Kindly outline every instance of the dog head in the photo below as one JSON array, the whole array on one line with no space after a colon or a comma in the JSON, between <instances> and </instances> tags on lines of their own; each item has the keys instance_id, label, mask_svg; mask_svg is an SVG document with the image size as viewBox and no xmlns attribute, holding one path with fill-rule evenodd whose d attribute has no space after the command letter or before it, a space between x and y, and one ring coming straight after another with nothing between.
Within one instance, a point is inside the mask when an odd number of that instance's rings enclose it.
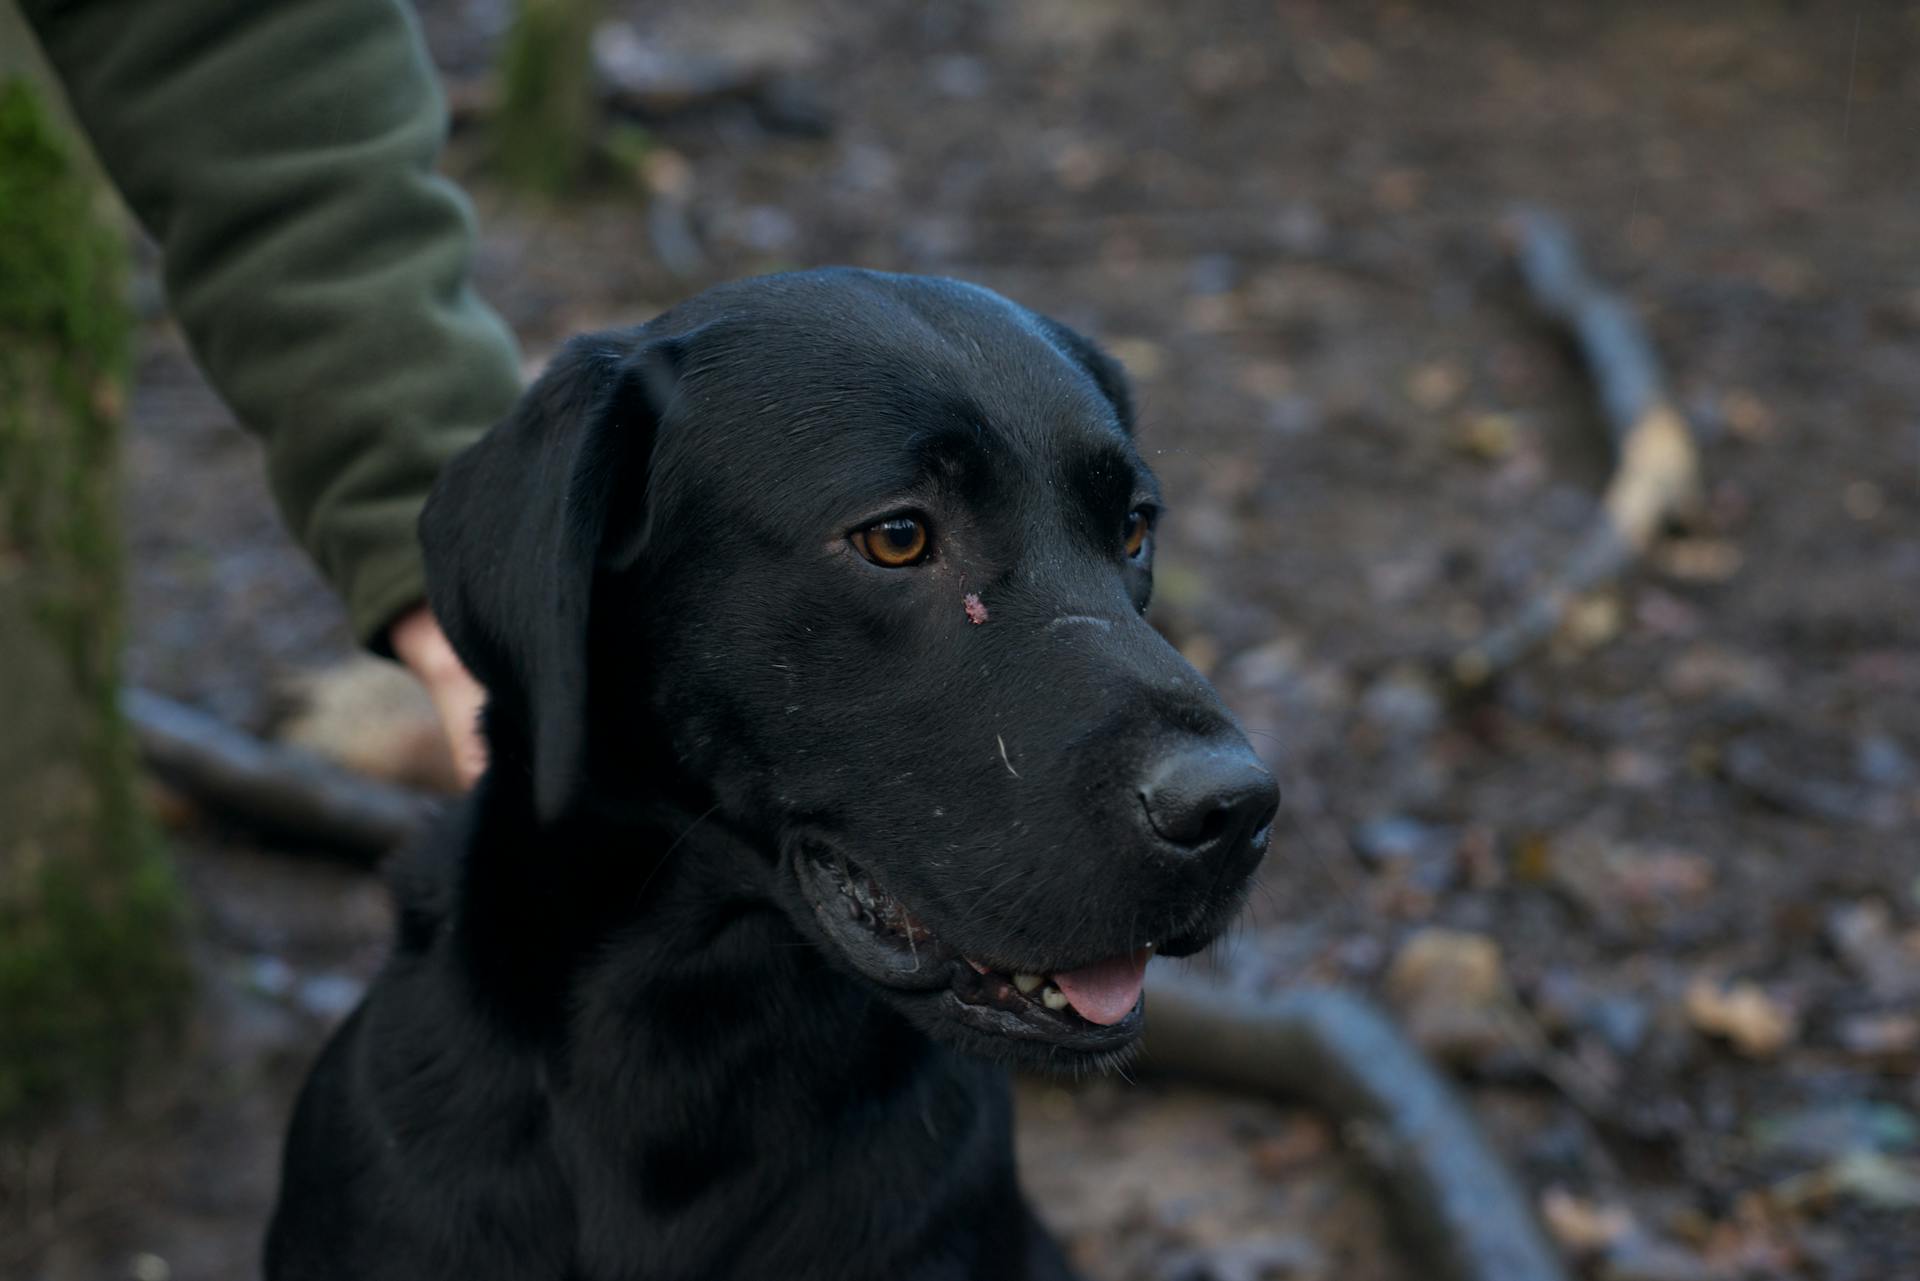
<instances>
[{"instance_id":1,"label":"dog head","mask_svg":"<svg viewBox=\"0 0 1920 1281\"><path fill-rule=\"evenodd\" d=\"M1229 921L1267 844L1277 791L1214 691L1146 622L1160 494L1133 441L1131 404L1121 369L1085 339L986 290L950 281L834 269L749 280L711 290L642 327L571 342L507 421L447 468L423 519L434 608L460 654L490 691L494 772L525 779L543 821L562 822L597 793L633 791L636 770L714 807L766 851L768 897L813 943L930 1033L981 1052L1050 1062L1098 1059L1138 1036L1141 975L1149 955L1195 952Z\"/></svg>"}]
</instances>

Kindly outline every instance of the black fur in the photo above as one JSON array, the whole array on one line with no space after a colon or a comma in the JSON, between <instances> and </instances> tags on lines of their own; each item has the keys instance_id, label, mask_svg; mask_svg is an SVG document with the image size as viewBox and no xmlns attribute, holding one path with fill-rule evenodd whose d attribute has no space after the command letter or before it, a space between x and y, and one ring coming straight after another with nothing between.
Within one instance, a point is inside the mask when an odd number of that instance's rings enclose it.
<instances>
[{"instance_id":1,"label":"black fur","mask_svg":"<svg viewBox=\"0 0 1920 1281\"><path fill-rule=\"evenodd\" d=\"M1066 1278L1067 1267L1017 1191L1005 1063L1079 1069L1114 1062L1139 1035L1140 1011L1109 1028L1027 1007L986 1014L973 958L1002 973L1054 974L1156 943L1175 955L1201 948L1228 920L1265 845L1273 788L1209 686L1144 622L1152 554L1123 546L1129 511L1158 509L1120 368L1081 336L974 286L850 270L755 279L710 291L641 328L572 341L509 419L447 469L422 520L436 614L492 697L485 722L493 763L475 791L394 873L401 915L395 956L317 1064L294 1117L266 1262L272 1280L650 1281ZM928 559L903 570L867 563L849 533L909 510L932 531ZM873 925L850 895L856 882L881 894Z\"/></svg>"}]
</instances>

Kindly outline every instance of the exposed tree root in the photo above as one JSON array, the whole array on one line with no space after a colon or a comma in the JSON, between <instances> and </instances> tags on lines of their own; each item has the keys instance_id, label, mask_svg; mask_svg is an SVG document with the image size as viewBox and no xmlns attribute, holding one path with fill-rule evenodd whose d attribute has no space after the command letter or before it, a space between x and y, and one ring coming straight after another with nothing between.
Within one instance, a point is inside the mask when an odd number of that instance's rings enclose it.
<instances>
[{"instance_id":1,"label":"exposed tree root","mask_svg":"<svg viewBox=\"0 0 1920 1281\"><path fill-rule=\"evenodd\" d=\"M421 831L435 804L422 794L360 777L302 749L264 742L205 713L142 689L127 689L120 700L144 762L157 776L221 815L303 846L321 846L368 865Z\"/></svg>"},{"instance_id":2,"label":"exposed tree root","mask_svg":"<svg viewBox=\"0 0 1920 1281\"><path fill-rule=\"evenodd\" d=\"M1506 230L1525 285L1539 310L1567 330L1580 351L1598 395L1614 448L1615 466L1603 499L1601 513L1558 576L1502 623L1453 656L1450 673L1458 686L1469 690L1483 687L1530 654L1557 630L1575 600L1617 578L1654 543L1664 525L1696 501L1700 483L1698 454L1687 425L1667 391L1652 344L1629 305L1588 276L1569 230L1557 217L1535 209L1514 213Z\"/></svg>"},{"instance_id":3,"label":"exposed tree root","mask_svg":"<svg viewBox=\"0 0 1920 1281\"><path fill-rule=\"evenodd\" d=\"M1566 1273L1533 1215L1529 1202L1447 1083L1378 1009L1358 996L1330 989L1299 990L1266 997L1235 993L1163 964L1150 971L1146 1068L1202 1082L1307 1102L1336 1117L1379 1172L1417 1249L1443 1281L1565 1281Z\"/></svg>"}]
</instances>

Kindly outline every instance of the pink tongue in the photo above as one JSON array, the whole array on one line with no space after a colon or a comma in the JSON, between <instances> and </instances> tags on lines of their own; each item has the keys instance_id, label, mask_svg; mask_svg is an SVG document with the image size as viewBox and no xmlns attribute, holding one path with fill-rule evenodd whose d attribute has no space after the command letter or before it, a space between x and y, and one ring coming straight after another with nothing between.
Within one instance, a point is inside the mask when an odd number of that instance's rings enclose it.
<instances>
[{"instance_id":1,"label":"pink tongue","mask_svg":"<svg viewBox=\"0 0 1920 1281\"><path fill-rule=\"evenodd\" d=\"M1111 1025L1119 1022L1129 1014L1139 999L1143 988L1145 967L1152 954L1151 948L1142 948L1131 954L1114 957L1077 970L1055 973L1052 980L1076 1012L1090 1022L1101 1025Z\"/></svg>"}]
</instances>

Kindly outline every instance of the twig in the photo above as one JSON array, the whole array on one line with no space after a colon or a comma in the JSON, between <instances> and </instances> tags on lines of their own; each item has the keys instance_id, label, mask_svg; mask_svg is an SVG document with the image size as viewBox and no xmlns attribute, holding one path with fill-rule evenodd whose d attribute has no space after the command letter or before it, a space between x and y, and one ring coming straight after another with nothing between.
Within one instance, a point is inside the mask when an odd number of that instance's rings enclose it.
<instances>
[{"instance_id":1,"label":"twig","mask_svg":"<svg viewBox=\"0 0 1920 1281\"><path fill-rule=\"evenodd\" d=\"M1579 348L1596 389L1614 447L1615 462L1598 521L1587 532L1560 574L1509 619L1454 656L1450 668L1456 684L1469 690L1484 685L1526 657L1555 632L1578 597L1613 580L1649 549L1664 524L1696 500L1700 482L1697 450L1685 420L1667 392L1650 339L1628 305L1590 277L1580 259L1569 229L1552 214L1524 209L1512 216L1508 231L1524 284L1540 310L1567 330Z\"/></svg>"},{"instance_id":2,"label":"twig","mask_svg":"<svg viewBox=\"0 0 1920 1281\"><path fill-rule=\"evenodd\" d=\"M1155 967L1149 986L1146 1067L1209 1083L1305 1101L1379 1137L1365 1146L1398 1205L1401 1219L1433 1266L1431 1275L1451 1281L1566 1281L1566 1272L1543 1234L1525 1196L1445 1081L1375 1007L1356 996L1329 989L1300 990L1266 997L1236 993L1166 967Z\"/></svg>"},{"instance_id":3,"label":"twig","mask_svg":"<svg viewBox=\"0 0 1920 1281\"><path fill-rule=\"evenodd\" d=\"M262 741L203 712L143 689L126 689L120 700L144 761L154 773L211 808L264 831L308 845L331 847L363 863L371 863L421 832L435 805L428 798L401 788L359 777L301 749Z\"/></svg>"}]
</instances>

